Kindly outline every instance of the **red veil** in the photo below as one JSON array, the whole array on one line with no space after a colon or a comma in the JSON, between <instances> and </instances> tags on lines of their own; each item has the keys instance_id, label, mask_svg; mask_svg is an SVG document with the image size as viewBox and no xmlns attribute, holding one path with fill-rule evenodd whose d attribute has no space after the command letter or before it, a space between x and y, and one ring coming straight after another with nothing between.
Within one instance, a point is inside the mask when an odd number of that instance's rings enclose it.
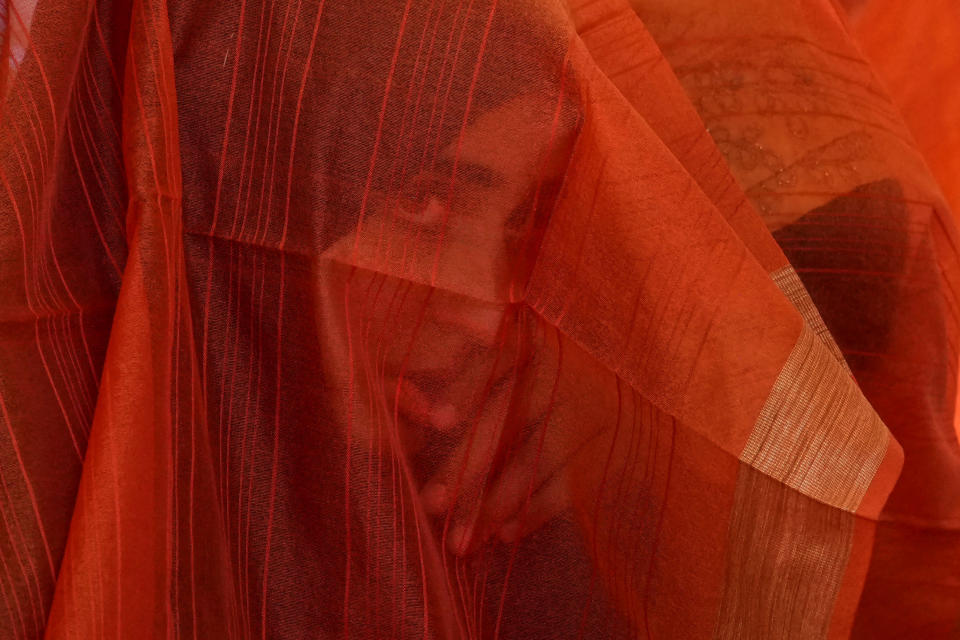
<instances>
[{"instance_id":1,"label":"red veil","mask_svg":"<svg viewBox=\"0 0 960 640\"><path fill-rule=\"evenodd\" d=\"M960 626L960 451L955 427L960 300L960 234L932 170L954 195L957 146L929 155L931 137L878 50L871 4L844 9L826 0L277 0L217 2L146 0L0 0L4 61L0 78L0 636L14 638L949 638ZM933 110L944 136L958 133L943 110ZM960 96L957 77L939 89ZM878 81L868 55L888 77Z\"/></svg>"}]
</instances>

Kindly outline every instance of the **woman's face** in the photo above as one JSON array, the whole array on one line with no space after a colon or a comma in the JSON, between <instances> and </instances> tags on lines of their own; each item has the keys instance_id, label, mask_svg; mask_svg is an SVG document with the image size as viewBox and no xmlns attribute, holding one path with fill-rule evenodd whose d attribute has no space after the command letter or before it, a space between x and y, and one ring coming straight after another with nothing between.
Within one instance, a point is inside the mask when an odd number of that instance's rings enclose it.
<instances>
[{"instance_id":1,"label":"woman's face","mask_svg":"<svg viewBox=\"0 0 960 640\"><path fill-rule=\"evenodd\" d=\"M449 503L449 476L453 466L476 475L489 466L500 437L517 374L519 333L527 329L518 326L518 306L529 260L527 243L534 230L534 211L539 190L559 179L569 152L570 137L556 126L557 99L526 93L479 115L395 196L371 194L359 231L345 236L322 255L319 275L321 336L329 341L331 371L341 392L353 388L354 436L370 443L388 439L411 460L421 485L431 485L423 499L438 512ZM351 368L342 365L353 358L353 380L344 380Z\"/></svg>"}]
</instances>

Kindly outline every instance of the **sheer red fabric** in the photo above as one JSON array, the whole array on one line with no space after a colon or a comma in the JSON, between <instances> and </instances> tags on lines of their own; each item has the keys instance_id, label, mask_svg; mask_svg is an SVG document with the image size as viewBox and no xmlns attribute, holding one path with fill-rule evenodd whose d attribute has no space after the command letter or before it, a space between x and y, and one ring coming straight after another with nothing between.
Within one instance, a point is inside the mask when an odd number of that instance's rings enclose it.
<instances>
[{"instance_id":1,"label":"sheer red fabric","mask_svg":"<svg viewBox=\"0 0 960 640\"><path fill-rule=\"evenodd\" d=\"M960 300L960 237L950 209L916 140L864 55L872 27L828 0L783 3L760 0L276 0L224 2L0 0L3 50L0 92L0 636L14 638L950 638L960 630L960 445L955 427Z\"/></svg>"}]
</instances>

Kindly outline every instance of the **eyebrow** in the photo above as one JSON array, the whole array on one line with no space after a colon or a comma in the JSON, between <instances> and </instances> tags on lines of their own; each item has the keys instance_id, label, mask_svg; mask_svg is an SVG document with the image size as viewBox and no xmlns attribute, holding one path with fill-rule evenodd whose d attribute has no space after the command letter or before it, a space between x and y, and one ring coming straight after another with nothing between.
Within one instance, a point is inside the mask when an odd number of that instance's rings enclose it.
<instances>
[{"instance_id":1,"label":"eyebrow","mask_svg":"<svg viewBox=\"0 0 960 640\"><path fill-rule=\"evenodd\" d=\"M481 164L461 160L456 163L457 179L465 179L468 183L488 187L498 186L504 183L504 176L490 167ZM443 173L450 175L454 168L453 159L438 159L435 171L438 173Z\"/></svg>"}]
</instances>

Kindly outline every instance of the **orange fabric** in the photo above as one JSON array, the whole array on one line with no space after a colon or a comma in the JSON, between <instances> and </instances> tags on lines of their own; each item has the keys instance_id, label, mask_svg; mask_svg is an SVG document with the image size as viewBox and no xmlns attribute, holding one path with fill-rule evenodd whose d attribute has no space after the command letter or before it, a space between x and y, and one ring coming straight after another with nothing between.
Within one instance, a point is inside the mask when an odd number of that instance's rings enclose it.
<instances>
[{"instance_id":1,"label":"orange fabric","mask_svg":"<svg viewBox=\"0 0 960 640\"><path fill-rule=\"evenodd\" d=\"M913 4L902 0L886 1L866 0L852 4L849 19L853 34L901 112L953 211L960 211L960 133L956 124L956 115L960 107L960 90L957 80L960 75L960 6L949 0L938 0L924 4L921 11Z\"/></svg>"},{"instance_id":2,"label":"orange fabric","mask_svg":"<svg viewBox=\"0 0 960 640\"><path fill-rule=\"evenodd\" d=\"M922 154L830 1L702 0L275 0L248 2L1 0L6 61L0 83L0 596L0 636L15 638L809 638L950 637L960 623L957 556L960 456L955 430L960 235Z\"/></svg>"}]
</instances>

